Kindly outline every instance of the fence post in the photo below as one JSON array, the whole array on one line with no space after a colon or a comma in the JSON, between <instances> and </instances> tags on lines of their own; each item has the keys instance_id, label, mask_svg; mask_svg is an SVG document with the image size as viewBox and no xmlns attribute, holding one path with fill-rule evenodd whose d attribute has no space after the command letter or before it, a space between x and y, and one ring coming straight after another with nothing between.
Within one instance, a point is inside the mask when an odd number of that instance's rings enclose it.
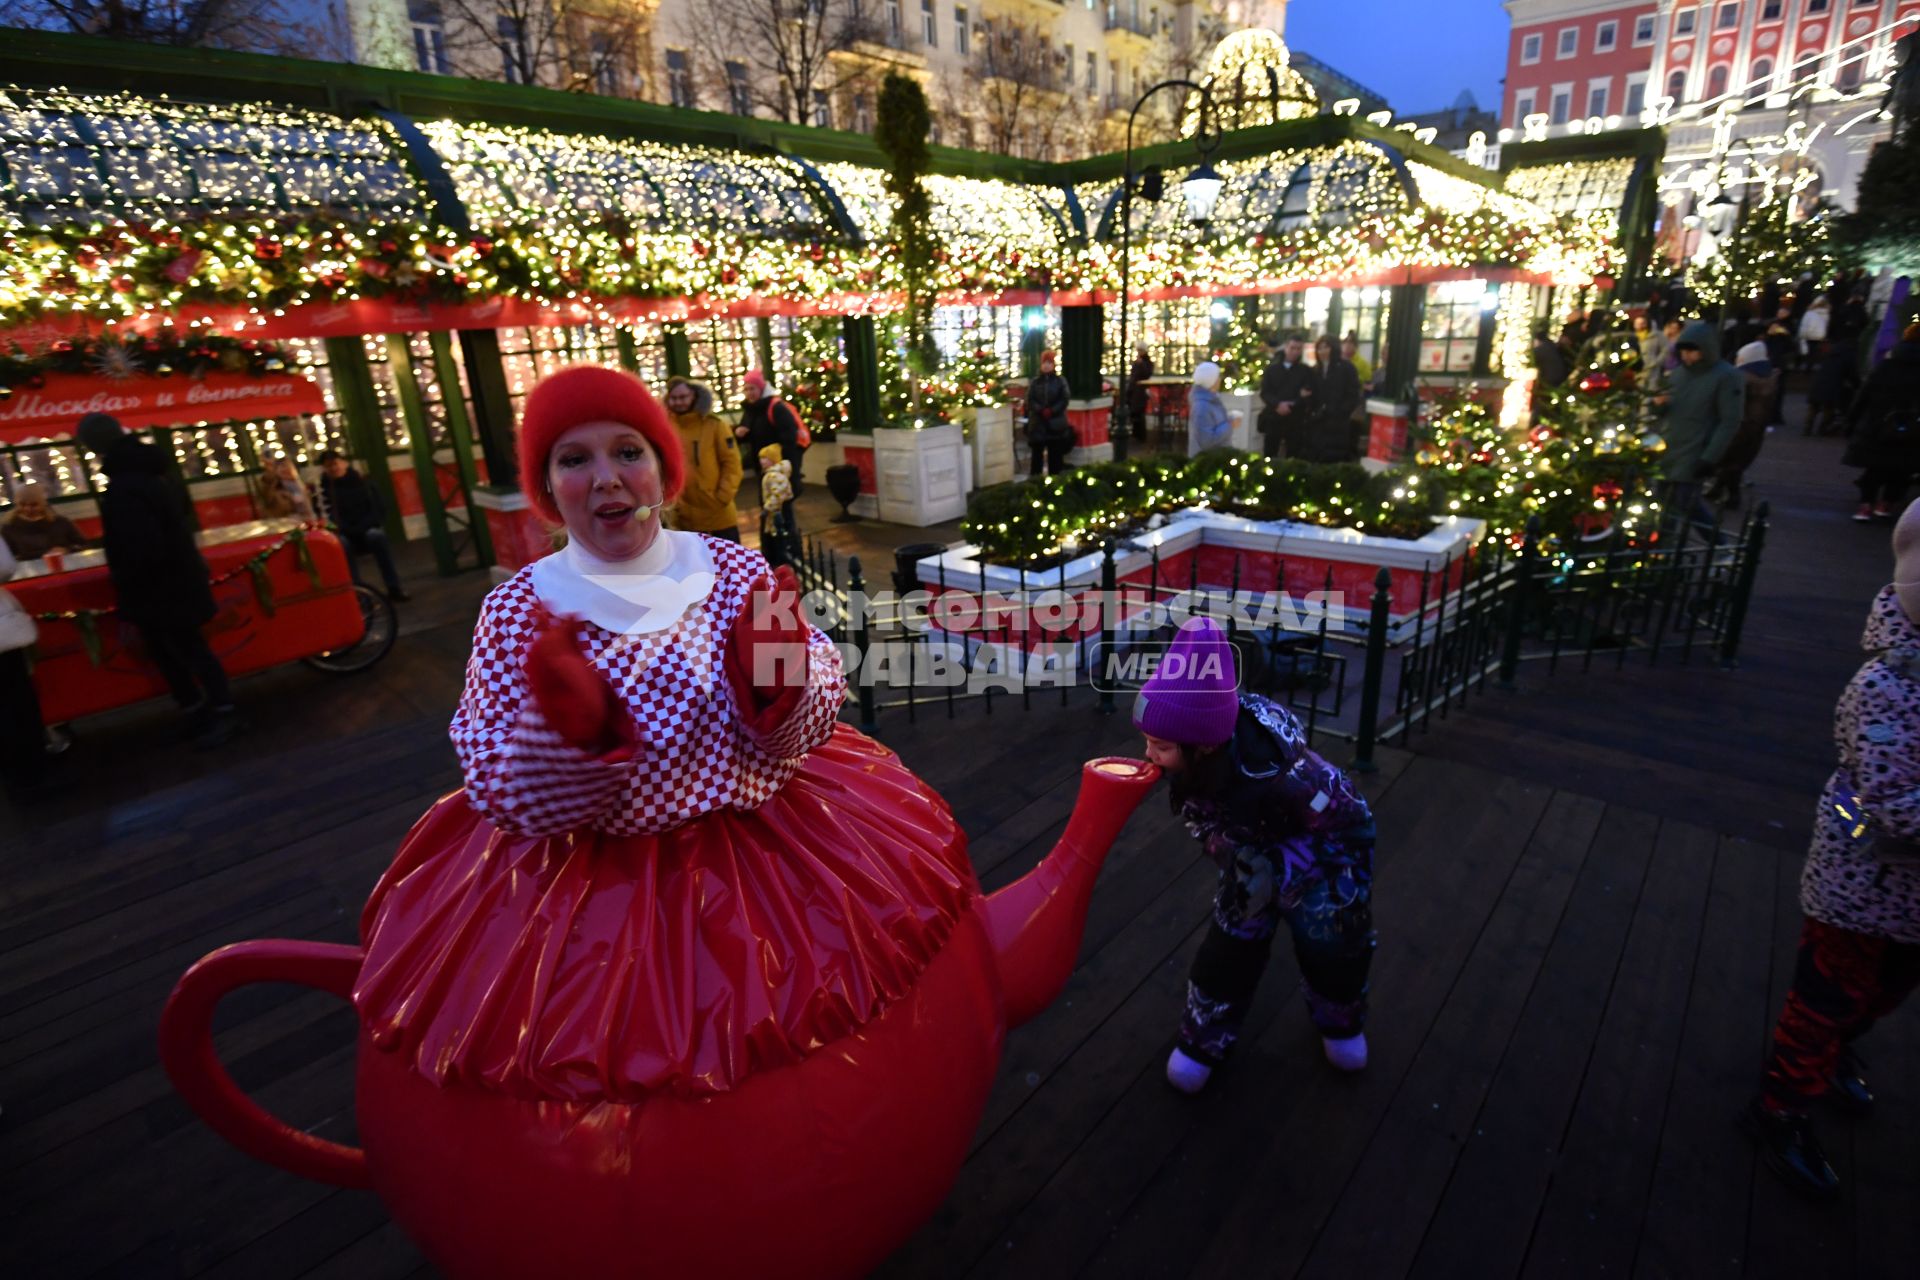
<instances>
[{"instance_id":1,"label":"fence post","mask_svg":"<svg viewBox=\"0 0 1920 1280\"><path fill-rule=\"evenodd\" d=\"M1391 572L1383 566L1376 574L1366 646L1359 719L1353 768L1362 773L1377 771L1374 755L1378 727L1380 694L1382 689L1390 608Z\"/></svg>"},{"instance_id":2,"label":"fence post","mask_svg":"<svg viewBox=\"0 0 1920 1280\"><path fill-rule=\"evenodd\" d=\"M1099 663L1109 661L1114 635L1114 614L1118 608L1117 598L1115 544L1110 537L1104 542L1101 576L1101 626L1094 656L1095 676L1099 676ZM1100 686L1099 711L1105 715L1112 715L1116 709L1115 695L1110 683L1103 681Z\"/></svg>"},{"instance_id":3,"label":"fence post","mask_svg":"<svg viewBox=\"0 0 1920 1280\"><path fill-rule=\"evenodd\" d=\"M865 587L859 557L849 557L849 602L854 615L850 620L852 628L852 640L858 660L855 689L860 710L859 723L863 731L873 731L877 720L874 690L868 669L869 641L867 612L862 602Z\"/></svg>"},{"instance_id":4,"label":"fence post","mask_svg":"<svg viewBox=\"0 0 1920 1280\"><path fill-rule=\"evenodd\" d=\"M1517 575L1498 672L1497 688L1510 693L1516 689L1515 677L1517 672L1541 522L1537 515L1529 517L1523 532L1523 539L1518 558Z\"/></svg>"},{"instance_id":5,"label":"fence post","mask_svg":"<svg viewBox=\"0 0 1920 1280\"><path fill-rule=\"evenodd\" d=\"M1726 633L1722 648L1721 665L1725 670L1737 666L1737 652L1764 544L1771 506L1763 501L1755 510L1747 543L1743 550L1729 608Z\"/></svg>"}]
</instances>

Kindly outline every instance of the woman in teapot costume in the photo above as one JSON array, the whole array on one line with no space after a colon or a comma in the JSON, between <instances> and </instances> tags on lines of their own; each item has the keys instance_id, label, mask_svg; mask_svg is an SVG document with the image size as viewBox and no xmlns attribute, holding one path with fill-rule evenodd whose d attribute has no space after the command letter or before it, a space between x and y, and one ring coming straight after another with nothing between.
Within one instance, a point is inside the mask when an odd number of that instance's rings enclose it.
<instances>
[{"instance_id":1,"label":"woman in teapot costume","mask_svg":"<svg viewBox=\"0 0 1920 1280\"><path fill-rule=\"evenodd\" d=\"M222 1135L254 1157L342 1186L368 1186L448 1276L843 1276L869 1271L937 1208L968 1149L1009 1027L1045 1008L1069 977L1099 863L1158 771L1136 760L1091 761L1059 846L1026 878L983 898L948 806L880 746L835 719L845 695L839 651L800 617L794 578L738 544L660 527L683 473L676 433L645 385L622 371L579 366L552 374L527 396L519 438L521 484L536 511L568 529L568 545L499 585L483 604L452 735L467 781L417 822L361 915L362 947L270 940L222 948L186 973L161 1017L161 1058L182 1096ZM240 1093L215 1056L209 1031L221 995L254 981L296 981L352 999L361 1023L355 1103L363 1149L293 1132Z\"/></svg>"}]
</instances>

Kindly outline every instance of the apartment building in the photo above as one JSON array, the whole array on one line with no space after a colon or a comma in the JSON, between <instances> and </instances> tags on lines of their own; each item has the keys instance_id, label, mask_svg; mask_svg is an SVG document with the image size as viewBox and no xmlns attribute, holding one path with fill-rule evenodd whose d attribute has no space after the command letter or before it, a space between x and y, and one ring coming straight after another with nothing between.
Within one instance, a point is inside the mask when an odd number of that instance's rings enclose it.
<instances>
[{"instance_id":1,"label":"apartment building","mask_svg":"<svg viewBox=\"0 0 1920 1280\"><path fill-rule=\"evenodd\" d=\"M1670 134L1661 183L1671 209L1684 218L1703 195L1793 166L1809 175L1813 191L1848 206L1866 157L1887 132L1878 110L1899 38L1920 28L1920 0L1504 0L1512 26L1500 120L1502 135L1518 139L1664 124Z\"/></svg>"}]
</instances>

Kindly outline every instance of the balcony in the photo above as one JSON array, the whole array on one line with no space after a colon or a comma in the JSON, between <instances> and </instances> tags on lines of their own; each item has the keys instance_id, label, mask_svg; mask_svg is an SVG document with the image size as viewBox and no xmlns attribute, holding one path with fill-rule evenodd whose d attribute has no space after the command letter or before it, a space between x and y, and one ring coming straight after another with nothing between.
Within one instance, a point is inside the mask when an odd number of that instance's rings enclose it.
<instances>
[{"instance_id":1,"label":"balcony","mask_svg":"<svg viewBox=\"0 0 1920 1280\"><path fill-rule=\"evenodd\" d=\"M1150 40L1157 35L1157 15L1150 17L1142 14L1134 6L1110 3L1105 10L1105 28L1107 32L1129 34Z\"/></svg>"},{"instance_id":2,"label":"balcony","mask_svg":"<svg viewBox=\"0 0 1920 1280\"><path fill-rule=\"evenodd\" d=\"M917 26L894 29L879 20L868 24L839 56L854 58L876 63L924 70L927 64L922 33Z\"/></svg>"}]
</instances>

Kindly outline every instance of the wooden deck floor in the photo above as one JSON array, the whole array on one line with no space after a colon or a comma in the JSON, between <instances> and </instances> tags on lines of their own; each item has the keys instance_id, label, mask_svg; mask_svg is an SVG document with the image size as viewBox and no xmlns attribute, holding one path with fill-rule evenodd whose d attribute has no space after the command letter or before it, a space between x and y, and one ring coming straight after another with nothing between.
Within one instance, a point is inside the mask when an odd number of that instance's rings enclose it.
<instances>
[{"instance_id":1,"label":"wooden deck floor","mask_svg":"<svg viewBox=\"0 0 1920 1280\"><path fill-rule=\"evenodd\" d=\"M1712 751L1667 751L1698 803L1651 795L1615 766L1643 748L1607 738L1632 715L1604 709L1607 686L1553 683L1389 753L1367 785L1381 817L1371 1068L1359 1079L1335 1075L1321 1060L1283 953L1263 986L1243 1054L1199 1100L1173 1095L1159 1079L1214 878L1156 797L1117 845L1095 897L1079 970L1059 1004L1014 1034L972 1154L942 1210L880 1273L886 1276L1914 1276L1920 1250L1920 1018L1905 1010L1866 1046L1883 1101L1870 1122L1822 1116L1822 1136L1851 1190L1831 1209L1803 1206L1766 1177L1733 1126L1790 972L1799 859L1792 830L1729 826L1719 788L1760 777L1803 813L1826 766L1820 723L1836 689L1791 678L1784 621L1716 697L1758 728L1721 733ZM393 658L369 676L345 682L290 669L243 684L254 731L211 758L174 749L162 716L136 711L90 724L73 756L89 777L79 794L31 815L0 812L0 1223L8 1276L412 1276L428 1270L370 1195L332 1191L253 1164L210 1135L174 1097L153 1060L154 1019L171 982L195 957L223 943L262 935L352 941L358 907L407 826L458 777L444 734L479 584L470 578L425 589ZM986 886L1006 884L1038 859L1064 822L1079 759L1132 745L1124 717L1101 719L1079 698L1068 708L887 723L885 739L955 804ZM239 1080L272 1109L331 1138L351 1137L351 1014L336 1001L285 989L254 988L222 1008L220 1046ZM1843 612L1807 611L1803 642L1824 680L1849 667L1864 596ZM1598 718L1587 757L1550 711L1556 699L1589 700ZM1881 574L1884 534L1838 573ZM1786 571L1770 618L1791 614L1800 578ZM1531 737L1522 751L1493 727L1502 713Z\"/></svg>"}]
</instances>

